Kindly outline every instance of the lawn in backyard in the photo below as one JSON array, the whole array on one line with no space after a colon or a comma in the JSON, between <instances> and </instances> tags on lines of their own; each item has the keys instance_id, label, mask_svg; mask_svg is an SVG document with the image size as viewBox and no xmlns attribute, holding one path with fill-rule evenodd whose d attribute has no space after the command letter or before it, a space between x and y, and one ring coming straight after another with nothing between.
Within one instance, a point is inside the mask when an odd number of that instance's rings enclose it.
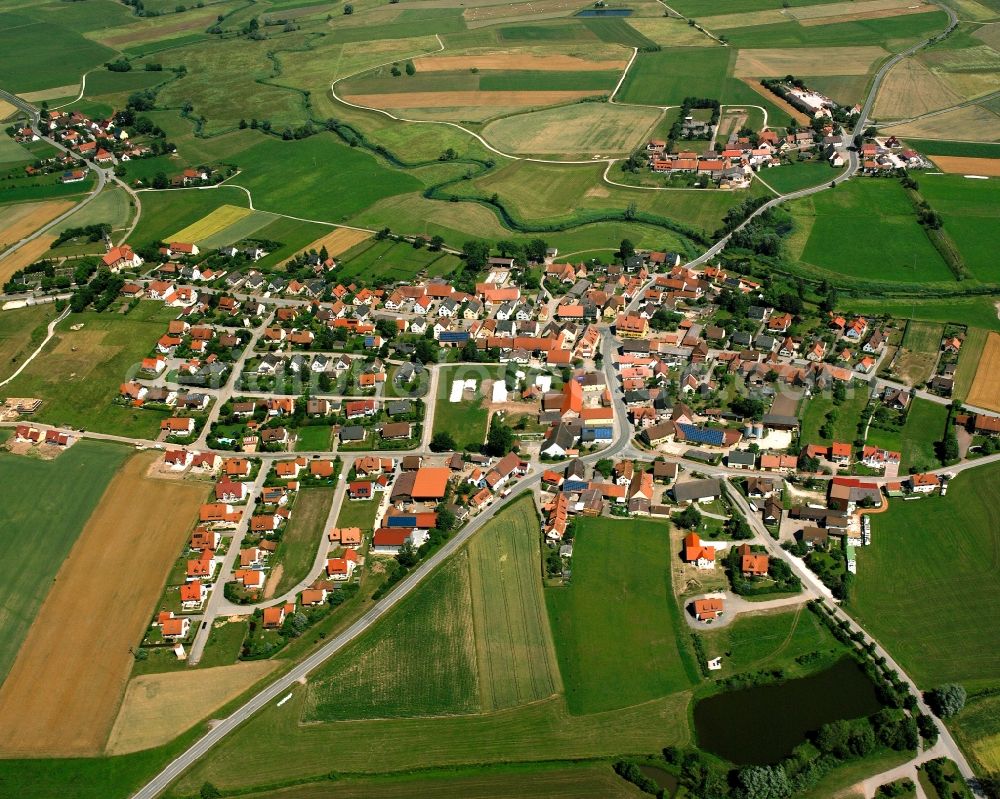
<instances>
[{"instance_id":1,"label":"lawn in backyard","mask_svg":"<svg viewBox=\"0 0 1000 799\"><path fill-rule=\"evenodd\" d=\"M965 749L996 766L1000 745L1000 704L990 694L977 698L976 691L1000 688L1000 626L984 622L1000 615L1000 583L996 578L995 554L1000 548L1000 464L990 464L960 473L950 482L946 498L937 496L909 502L891 500L888 512L872 516L872 544L859 550L858 571L849 609L924 690L952 681L962 683L973 698L966 710L948 724L957 731ZM975 612L969 612L970 599L975 603Z\"/></svg>"},{"instance_id":2,"label":"lawn in backyard","mask_svg":"<svg viewBox=\"0 0 1000 799\"><path fill-rule=\"evenodd\" d=\"M668 523L661 521L612 521L595 518L580 518L576 525L571 583L567 586L546 589L546 599L568 706L573 714L595 713L635 705L690 688L698 680L697 667L685 647L685 630L670 585L671 550Z\"/></svg>"},{"instance_id":3,"label":"lawn in backyard","mask_svg":"<svg viewBox=\"0 0 1000 799\"><path fill-rule=\"evenodd\" d=\"M38 421L108 433L145 438L156 438L163 415L156 411L128 408L112 402L118 396L120 384L135 374L139 362L150 353L158 338L165 332L167 321L176 317L177 311L152 301L142 303L131 313L123 316L114 311L99 313L91 311L70 315L56 327L57 334L46 346L40 356L4 389L10 396L37 397L43 400L42 409L34 416ZM70 327L81 323L82 328L74 331Z\"/></svg>"},{"instance_id":4,"label":"lawn in backyard","mask_svg":"<svg viewBox=\"0 0 1000 799\"><path fill-rule=\"evenodd\" d=\"M364 534L374 531L374 523L379 504L377 500L350 500L345 497L341 506L337 520L337 526L341 528L359 527Z\"/></svg>"},{"instance_id":5,"label":"lawn in backyard","mask_svg":"<svg viewBox=\"0 0 1000 799\"><path fill-rule=\"evenodd\" d=\"M858 438L858 426L868 402L868 390L866 386L852 383L848 388L847 398L839 404L835 402L830 392L816 393L806 402L802 416L801 439L803 443L829 444L835 441L850 443ZM832 412L835 416L835 421L831 426L830 435L824 436L820 432Z\"/></svg>"},{"instance_id":6,"label":"lawn in backyard","mask_svg":"<svg viewBox=\"0 0 1000 799\"><path fill-rule=\"evenodd\" d=\"M332 427L328 425L310 425L301 427L296 430L296 450L304 452L313 451L329 451L331 447L332 435Z\"/></svg>"},{"instance_id":7,"label":"lawn in backyard","mask_svg":"<svg viewBox=\"0 0 1000 799\"><path fill-rule=\"evenodd\" d=\"M890 179L851 180L833 190L795 201L789 205L796 227L789 242L789 248L795 258L826 272L849 278L876 279L882 282L920 283L927 282L954 282L952 274L916 219L912 204L898 181ZM863 241L879 241L879 247L858 246Z\"/></svg>"},{"instance_id":8,"label":"lawn in backyard","mask_svg":"<svg viewBox=\"0 0 1000 799\"><path fill-rule=\"evenodd\" d=\"M275 568L282 568L273 595L280 596L306 577L315 560L320 543L326 533L325 526L334 492L334 488L310 488L301 490L295 501L292 518L283 534L272 564L271 578L275 578Z\"/></svg>"},{"instance_id":9,"label":"lawn in backyard","mask_svg":"<svg viewBox=\"0 0 1000 799\"><path fill-rule=\"evenodd\" d=\"M920 471L940 467L935 444L943 439L948 412L946 406L924 399L916 398L912 401L904 426L899 430L883 430L871 426L866 440L866 444L902 453L899 474L905 474L912 469Z\"/></svg>"},{"instance_id":10,"label":"lawn in backyard","mask_svg":"<svg viewBox=\"0 0 1000 799\"><path fill-rule=\"evenodd\" d=\"M5 610L0 623L0 682L6 676L37 612L47 594L58 571L115 473L130 453L127 447L102 442L80 441L49 462L33 457L0 453L0 500L5 522L2 550L5 562L15 564L0 587L0 599Z\"/></svg>"}]
</instances>

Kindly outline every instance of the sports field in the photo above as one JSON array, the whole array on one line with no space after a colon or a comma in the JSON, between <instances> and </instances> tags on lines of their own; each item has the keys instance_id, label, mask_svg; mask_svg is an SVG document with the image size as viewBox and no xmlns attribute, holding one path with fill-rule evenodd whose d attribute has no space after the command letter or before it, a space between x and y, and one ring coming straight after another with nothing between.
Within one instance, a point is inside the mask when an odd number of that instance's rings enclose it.
<instances>
[{"instance_id":1,"label":"sports field","mask_svg":"<svg viewBox=\"0 0 1000 799\"><path fill-rule=\"evenodd\" d=\"M913 283L940 281L952 282L953 276L917 221L910 200L898 182L885 180L849 181L836 188L789 204L796 227L788 243L794 257L828 272L851 278L876 278L882 281ZM857 241L879 240L878 248L857 247Z\"/></svg>"},{"instance_id":2,"label":"sports field","mask_svg":"<svg viewBox=\"0 0 1000 799\"><path fill-rule=\"evenodd\" d=\"M196 512L207 493L203 485L178 481L157 481L144 477L157 453L134 455L114 477L65 561L0 691L0 748L6 755L96 755L103 749L134 660L129 650L141 639L172 562L185 541ZM65 679L70 670L75 678Z\"/></svg>"},{"instance_id":3,"label":"sports field","mask_svg":"<svg viewBox=\"0 0 1000 799\"><path fill-rule=\"evenodd\" d=\"M470 584L482 710L487 711L512 707L550 697L560 689L560 683L540 579L539 526L531 497L525 496L503 511L470 541L469 549Z\"/></svg>"},{"instance_id":4,"label":"sports field","mask_svg":"<svg viewBox=\"0 0 1000 799\"><path fill-rule=\"evenodd\" d=\"M0 680L5 678L60 568L116 471L130 452L125 447L82 440L56 458L48 461L0 453L0 504L4 509L6 524L3 550L6 562L15 564L0 588L0 603L4 609L0 617Z\"/></svg>"},{"instance_id":5,"label":"sports field","mask_svg":"<svg viewBox=\"0 0 1000 799\"><path fill-rule=\"evenodd\" d=\"M609 522L605 519L579 518L574 542L573 575L570 586L546 589L546 596L569 712L576 714L596 713L636 705L689 688L698 678L695 664L683 644L683 627L670 585L671 552L667 522L648 521Z\"/></svg>"},{"instance_id":6,"label":"sports field","mask_svg":"<svg viewBox=\"0 0 1000 799\"><path fill-rule=\"evenodd\" d=\"M106 752L111 755L124 754L166 744L195 724L237 697L278 666L275 661L265 660L197 670L190 669L138 676L130 681L107 743Z\"/></svg>"},{"instance_id":7,"label":"sports field","mask_svg":"<svg viewBox=\"0 0 1000 799\"><path fill-rule=\"evenodd\" d=\"M499 149L506 152L579 157L589 155L614 155L630 152L643 143L660 116L658 110L600 103L586 103L505 117L490 123L483 130L484 137Z\"/></svg>"},{"instance_id":8,"label":"sports field","mask_svg":"<svg viewBox=\"0 0 1000 799\"><path fill-rule=\"evenodd\" d=\"M334 493L334 488L310 488L301 490L295 501L294 514L283 535L277 551L272 559L273 566L266 590L266 596L280 596L306 577L315 560L321 541L326 533L325 526Z\"/></svg>"},{"instance_id":9,"label":"sports field","mask_svg":"<svg viewBox=\"0 0 1000 799\"><path fill-rule=\"evenodd\" d=\"M990 332L988 337L966 400L968 404L990 410L1000 411L1000 334Z\"/></svg>"},{"instance_id":10,"label":"sports field","mask_svg":"<svg viewBox=\"0 0 1000 799\"><path fill-rule=\"evenodd\" d=\"M385 620L321 667L309 681L303 718L307 721L338 721L346 719L376 719L476 712L480 709L467 554L464 550L444 564L428 581L425 590L407 597Z\"/></svg>"},{"instance_id":11,"label":"sports field","mask_svg":"<svg viewBox=\"0 0 1000 799\"><path fill-rule=\"evenodd\" d=\"M176 309L166 309L159 302L144 302L127 315L87 312L72 315L59 324L56 335L37 358L5 390L12 396L33 396L45 398L45 402L36 417L41 422L146 438L155 438L162 416L154 411L127 408L113 403L120 384L134 374L138 364L165 329L166 322L177 315ZM83 329L72 331L70 325L83 324Z\"/></svg>"},{"instance_id":12,"label":"sports field","mask_svg":"<svg viewBox=\"0 0 1000 799\"><path fill-rule=\"evenodd\" d=\"M859 567L850 610L901 664L923 690L952 680L979 684L1000 682L1000 628L981 622L1000 613L1000 591L992 555L1000 544L1000 466L992 464L959 474L949 485L947 496L908 502L891 500L888 512L872 516L872 545L859 550ZM968 613L968 598L975 597L976 613Z\"/></svg>"}]
</instances>

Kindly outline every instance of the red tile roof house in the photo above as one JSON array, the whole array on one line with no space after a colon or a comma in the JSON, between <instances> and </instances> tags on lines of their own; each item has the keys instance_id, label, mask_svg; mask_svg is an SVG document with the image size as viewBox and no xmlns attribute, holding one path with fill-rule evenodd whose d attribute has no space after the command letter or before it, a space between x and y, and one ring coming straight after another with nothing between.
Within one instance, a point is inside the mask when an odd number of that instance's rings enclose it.
<instances>
[{"instance_id":1,"label":"red tile roof house","mask_svg":"<svg viewBox=\"0 0 1000 799\"><path fill-rule=\"evenodd\" d=\"M172 450L167 450L164 455L164 465L175 471L182 471L191 465L194 457L193 453L183 449L176 449Z\"/></svg>"},{"instance_id":2,"label":"red tile roof house","mask_svg":"<svg viewBox=\"0 0 1000 799\"><path fill-rule=\"evenodd\" d=\"M249 495L249 484L244 482L233 481L226 477L216 483L215 490L216 499L221 502L241 502Z\"/></svg>"},{"instance_id":3,"label":"red tile roof house","mask_svg":"<svg viewBox=\"0 0 1000 799\"><path fill-rule=\"evenodd\" d=\"M160 430L170 436L183 436L192 434L195 429L195 422L193 418L189 417L170 417L161 421Z\"/></svg>"},{"instance_id":4,"label":"red tile roof house","mask_svg":"<svg viewBox=\"0 0 1000 799\"><path fill-rule=\"evenodd\" d=\"M164 639L173 641L180 640L187 637L190 632L191 623L189 618L174 618L164 619L161 625L161 634Z\"/></svg>"},{"instance_id":5,"label":"red tile roof house","mask_svg":"<svg viewBox=\"0 0 1000 799\"><path fill-rule=\"evenodd\" d=\"M394 555L399 553L403 544L409 539L412 531L404 528L387 528L383 527L376 530L373 536L371 552L375 554Z\"/></svg>"},{"instance_id":6,"label":"red tile roof house","mask_svg":"<svg viewBox=\"0 0 1000 799\"><path fill-rule=\"evenodd\" d=\"M350 579L357 564L357 554L353 549L349 549L345 552L344 557L328 559L326 567L327 575L330 579L337 581L346 581Z\"/></svg>"},{"instance_id":7,"label":"red tile roof house","mask_svg":"<svg viewBox=\"0 0 1000 799\"><path fill-rule=\"evenodd\" d=\"M703 546L697 533L691 533L684 538L684 558L685 562L694 564L700 569L713 569L715 565L715 549L711 546Z\"/></svg>"},{"instance_id":8,"label":"red tile roof house","mask_svg":"<svg viewBox=\"0 0 1000 799\"><path fill-rule=\"evenodd\" d=\"M203 584L200 580L194 580L180 586L180 597L182 609L187 610L194 610L200 608L205 598L206 594L205 588Z\"/></svg>"},{"instance_id":9,"label":"red tile roof house","mask_svg":"<svg viewBox=\"0 0 1000 799\"><path fill-rule=\"evenodd\" d=\"M372 483L369 481L356 481L349 484L348 489L350 499L355 500L371 500L373 495Z\"/></svg>"},{"instance_id":10,"label":"red tile roof house","mask_svg":"<svg viewBox=\"0 0 1000 799\"><path fill-rule=\"evenodd\" d=\"M705 622L709 622L713 621L724 613L724 600L720 598L704 598L702 599L697 599L692 603L694 614L697 620Z\"/></svg>"}]
</instances>

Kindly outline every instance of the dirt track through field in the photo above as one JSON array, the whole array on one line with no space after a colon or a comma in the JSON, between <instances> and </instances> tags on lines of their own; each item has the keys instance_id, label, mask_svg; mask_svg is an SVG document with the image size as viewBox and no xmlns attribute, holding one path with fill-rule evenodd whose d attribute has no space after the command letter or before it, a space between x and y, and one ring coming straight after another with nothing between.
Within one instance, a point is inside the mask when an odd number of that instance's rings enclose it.
<instances>
[{"instance_id":1,"label":"dirt track through field","mask_svg":"<svg viewBox=\"0 0 1000 799\"><path fill-rule=\"evenodd\" d=\"M0 214L0 250L19 241L75 205L74 201L64 200L48 201L15 205L4 208Z\"/></svg>"},{"instance_id":2,"label":"dirt track through field","mask_svg":"<svg viewBox=\"0 0 1000 799\"><path fill-rule=\"evenodd\" d=\"M349 102L375 108L456 108L480 106L495 107L503 106L512 107L530 107L552 105L571 102L583 97L599 96L601 92L597 90L589 91L476 91L391 93L347 95L344 99Z\"/></svg>"},{"instance_id":3,"label":"dirt track through field","mask_svg":"<svg viewBox=\"0 0 1000 799\"><path fill-rule=\"evenodd\" d=\"M628 62L624 59L597 61L560 54L545 56L511 52L509 53L488 53L479 55L431 56L414 59L414 64L419 72L454 71L476 68L481 71L488 70L570 71L579 72L624 69Z\"/></svg>"},{"instance_id":4,"label":"dirt track through field","mask_svg":"<svg viewBox=\"0 0 1000 799\"><path fill-rule=\"evenodd\" d=\"M976 371L972 386L965 401L968 405L1000 412L1000 333L990 332Z\"/></svg>"},{"instance_id":5,"label":"dirt track through field","mask_svg":"<svg viewBox=\"0 0 1000 799\"><path fill-rule=\"evenodd\" d=\"M16 271L41 259L50 248L52 243L56 240L56 236L51 234L43 234L24 245L10 255L0 260L0 284L5 283Z\"/></svg>"},{"instance_id":6,"label":"dirt track through field","mask_svg":"<svg viewBox=\"0 0 1000 799\"><path fill-rule=\"evenodd\" d=\"M734 68L734 75L741 78L757 76L762 77L775 77L793 74L820 76L833 75L863 75L868 73L873 63L888 54L878 46L850 46L845 47L810 48L806 50L792 49L768 49L740 50Z\"/></svg>"},{"instance_id":7,"label":"dirt track through field","mask_svg":"<svg viewBox=\"0 0 1000 799\"><path fill-rule=\"evenodd\" d=\"M59 571L0 692L0 754L7 756L94 756L103 751L134 661L129 649L138 644L151 617L170 568L183 545L206 491L205 486L187 482L150 480L144 476L156 453L146 453L132 457L114 478Z\"/></svg>"},{"instance_id":8,"label":"dirt track through field","mask_svg":"<svg viewBox=\"0 0 1000 799\"><path fill-rule=\"evenodd\" d=\"M768 100L777 107L787 112L790 118L795 119L798 124L804 125L808 125L810 122L809 118L803 113L797 110L786 101L769 91L758 81L751 78L742 78L743 82L761 96ZM774 125L778 125L780 120L769 120Z\"/></svg>"},{"instance_id":9,"label":"dirt track through field","mask_svg":"<svg viewBox=\"0 0 1000 799\"><path fill-rule=\"evenodd\" d=\"M182 671L138 676L129 682L125 697L108 742L107 755L118 755L166 744L195 724L251 687L279 664L274 661L257 661L206 669L186 669Z\"/></svg>"},{"instance_id":10,"label":"dirt track through field","mask_svg":"<svg viewBox=\"0 0 1000 799\"><path fill-rule=\"evenodd\" d=\"M956 174L985 176L992 177L1000 177L1000 159L932 155L931 159L943 172Z\"/></svg>"}]
</instances>

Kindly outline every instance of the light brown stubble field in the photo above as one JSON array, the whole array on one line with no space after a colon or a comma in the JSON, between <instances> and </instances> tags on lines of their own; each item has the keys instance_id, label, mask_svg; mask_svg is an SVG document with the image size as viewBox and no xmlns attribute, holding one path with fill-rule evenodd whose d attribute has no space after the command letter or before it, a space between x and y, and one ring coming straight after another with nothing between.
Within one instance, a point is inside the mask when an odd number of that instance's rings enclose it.
<instances>
[{"instance_id":1,"label":"light brown stubble field","mask_svg":"<svg viewBox=\"0 0 1000 799\"><path fill-rule=\"evenodd\" d=\"M206 491L205 486L181 481L152 480L144 476L156 454L151 452L132 457L112 481L59 572L0 691L0 753L6 756L93 756L103 751L134 661L130 649L139 643L172 565L184 543Z\"/></svg>"},{"instance_id":2,"label":"light brown stubble field","mask_svg":"<svg viewBox=\"0 0 1000 799\"><path fill-rule=\"evenodd\" d=\"M1000 334L990 332L977 368L973 384L965 401L968 405L1000 412Z\"/></svg>"}]
</instances>

